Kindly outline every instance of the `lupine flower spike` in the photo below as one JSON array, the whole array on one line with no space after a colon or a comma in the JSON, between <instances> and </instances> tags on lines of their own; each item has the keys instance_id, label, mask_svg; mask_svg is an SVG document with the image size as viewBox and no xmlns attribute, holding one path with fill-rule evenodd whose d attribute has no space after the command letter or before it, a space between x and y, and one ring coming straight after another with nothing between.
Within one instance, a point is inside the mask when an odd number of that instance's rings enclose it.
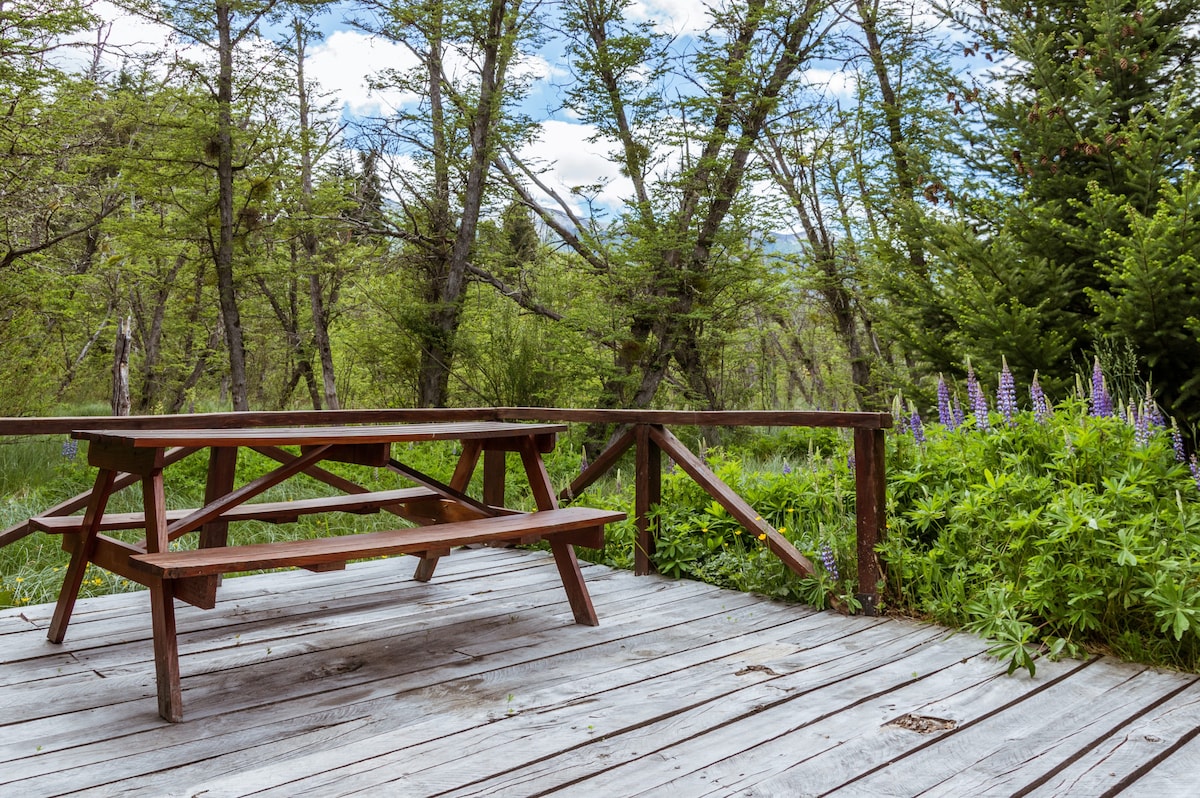
<instances>
[{"instance_id":1,"label":"lupine flower spike","mask_svg":"<svg viewBox=\"0 0 1200 798\"><path fill-rule=\"evenodd\" d=\"M1143 402L1139 409L1131 412L1135 412L1134 424L1135 430L1135 442L1139 447L1143 447L1148 443L1150 436L1150 422L1149 407L1147 403Z\"/></svg>"},{"instance_id":2,"label":"lupine flower spike","mask_svg":"<svg viewBox=\"0 0 1200 798\"><path fill-rule=\"evenodd\" d=\"M1036 421L1040 424L1045 423L1048 419L1051 413L1051 409L1043 391L1038 381L1038 373L1035 371L1030 388L1030 396Z\"/></svg>"},{"instance_id":3,"label":"lupine flower spike","mask_svg":"<svg viewBox=\"0 0 1200 798\"><path fill-rule=\"evenodd\" d=\"M1172 421L1171 438L1176 462L1185 462L1185 453L1183 439L1177 423L1173 418Z\"/></svg>"},{"instance_id":4,"label":"lupine flower spike","mask_svg":"<svg viewBox=\"0 0 1200 798\"><path fill-rule=\"evenodd\" d=\"M1002 371L1000 375L997 393L997 406L1005 419L1006 425L1011 426L1017 410L1015 384L1013 376L1007 364L1006 359L1002 357Z\"/></svg>"},{"instance_id":5,"label":"lupine flower spike","mask_svg":"<svg viewBox=\"0 0 1200 798\"><path fill-rule=\"evenodd\" d=\"M937 387L938 407L938 417L939 423L947 429L952 431L957 428L957 423L952 412L950 394L947 384L940 373Z\"/></svg>"},{"instance_id":6,"label":"lupine flower spike","mask_svg":"<svg viewBox=\"0 0 1200 798\"><path fill-rule=\"evenodd\" d=\"M1114 415L1112 400L1107 390L1103 373L1098 358L1095 358L1092 379L1091 410L1091 415L1095 417L1110 417Z\"/></svg>"},{"instance_id":7,"label":"lupine flower spike","mask_svg":"<svg viewBox=\"0 0 1200 798\"><path fill-rule=\"evenodd\" d=\"M985 432L989 428L988 409L987 402L973 370L969 365L967 380L968 398L976 423L976 428Z\"/></svg>"},{"instance_id":8,"label":"lupine flower spike","mask_svg":"<svg viewBox=\"0 0 1200 798\"><path fill-rule=\"evenodd\" d=\"M1194 452L1190 457L1189 464L1191 474L1198 490L1200 490L1200 462L1197 461L1197 456Z\"/></svg>"},{"instance_id":9,"label":"lupine flower spike","mask_svg":"<svg viewBox=\"0 0 1200 798\"><path fill-rule=\"evenodd\" d=\"M822 564L834 582L840 580L840 575L838 570L835 556L829 543L823 543L820 552Z\"/></svg>"},{"instance_id":10,"label":"lupine flower spike","mask_svg":"<svg viewBox=\"0 0 1200 798\"><path fill-rule=\"evenodd\" d=\"M1154 427L1167 427L1166 420L1153 395L1151 384L1147 381L1144 403L1144 411L1147 417L1147 424Z\"/></svg>"},{"instance_id":11,"label":"lupine flower spike","mask_svg":"<svg viewBox=\"0 0 1200 798\"><path fill-rule=\"evenodd\" d=\"M910 420L909 422L911 431L916 442L920 445L925 444L925 436L923 423L915 406L912 406Z\"/></svg>"},{"instance_id":12,"label":"lupine flower spike","mask_svg":"<svg viewBox=\"0 0 1200 798\"><path fill-rule=\"evenodd\" d=\"M908 416L903 411L903 403L901 395L897 394L893 399L892 404L892 415L895 421L896 427L897 434L905 434L911 431L910 429Z\"/></svg>"}]
</instances>

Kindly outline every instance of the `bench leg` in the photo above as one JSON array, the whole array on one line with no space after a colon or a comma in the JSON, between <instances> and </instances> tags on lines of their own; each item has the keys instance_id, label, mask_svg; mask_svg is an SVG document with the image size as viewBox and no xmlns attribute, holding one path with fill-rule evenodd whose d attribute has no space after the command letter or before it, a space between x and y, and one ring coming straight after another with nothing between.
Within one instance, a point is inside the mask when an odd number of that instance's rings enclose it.
<instances>
[{"instance_id":1,"label":"bench leg","mask_svg":"<svg viewBox=\"0 0 1200 798\"><path fill-rule=\"evenodd\" d=\"M159 713L168 722L178 722L182 720L182 704L176 623L175 618L173 589L168 580L155 579L150 586L153 636Z\"/></svg>"},{"instance_id":2,"label":"bench leg","mask_svg":"<svg viewBox=\"0 0 1200 798\"><path fill-rule=\"evenodd\" d=\"M414 580L421 582L427 582L431 580L439 558L437 555L427 555L420 556L418 564L413 576Z\"/></svg>"},{"instance_id":3,"label":"bench leg","mask_svg":"<svg viewBox=\"0 0 1200 798\"><path fill-rule=\"evenodd\" d=\"M592 626L598 626L598 619L582 576L581 570L572 545L550 539L550 543L552 552L570 604L577 623Z\"/></svg>"},{"instance_id":4,"label":"bench leg","mask_svg":"<svg viewBox=\"0 0 1200 798\"><path fill-rule=\"evenodd\" d=\"M420 559L413 578L417 581L424 582L428 582L432 577L437 564L439 560L442 556L447 556L451 553L448 547L441 549L433 549L419 553Z\"/></svg>"},{"instance_id":5,"label":"bench leg","mask_svg":"<svg viewBox=\"0 0 1200 798\"><path fill-rule=\"evenodd\" d=\"M107 505L107 500L117 476L115 471L101 468L96 478L85 514L83 528L79 534L64 536L64 544L71 540L71 558L48 632L48 640L59 644L63 641L89 562L94 550L100 522Z\"/></svg>"}]
</instances>

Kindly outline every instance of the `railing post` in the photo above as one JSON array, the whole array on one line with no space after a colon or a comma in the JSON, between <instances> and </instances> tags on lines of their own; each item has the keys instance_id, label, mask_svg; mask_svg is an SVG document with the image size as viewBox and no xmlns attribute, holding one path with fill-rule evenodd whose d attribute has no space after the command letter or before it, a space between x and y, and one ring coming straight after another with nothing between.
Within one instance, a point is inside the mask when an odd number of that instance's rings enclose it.
<instances>
[{"instance_id":1,"label":"railing post","mask_svg":"<svg viewBox=\"0 0 1200 798\"><path fill-rule=\"evenodd\" d=\"M650 436L650 425L638 424L635 429L636 453L635 480L635 509L637 532L634 554L634 570L636 575L645 575L655 572L652 560L658 531L657 525L650 520L650 510L661 503L661 449Z\"/></svg>"},{"instance_id":2,"label":"railing post","mask_svg":"<svg viewBox=\"0 0 1200 798\"><path fill-rule=\"evenodd\" d=\"M879 603L878 586L884 578L882 565L875 548L882 541L886 526L885 430L881 429L855 429L854 435L858 582L858 597L864 614L872 615L878 613Z\"/></svg>"}]
</instances>

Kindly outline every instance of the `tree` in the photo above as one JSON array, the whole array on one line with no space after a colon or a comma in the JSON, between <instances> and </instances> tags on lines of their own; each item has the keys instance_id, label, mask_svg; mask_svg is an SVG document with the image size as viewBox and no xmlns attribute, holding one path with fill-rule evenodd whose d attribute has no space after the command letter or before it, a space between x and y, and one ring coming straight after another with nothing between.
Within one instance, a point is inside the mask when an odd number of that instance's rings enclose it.
<instances>
[{"instance_id":1,"label":"tree","mask_svg":"<svg viewBox=\"0 0 1200 798\"><path fill-rule=\"evenodd\" d=\"M244 204L242 213L237 212L239 199L254 203L253 190L239 195L235 179L259 154L252 129L258 121L251 110L253 89L260 77L272 75L273 69L251 63L252 53L243 46L258 35L261 22L278 19L289 6L320 4L321 0L191 0L165 5L153 0L124 0L123 8L172 29L173 33L204 51L213 59L209 64L182 61L178 63L208 88L211 102L210 129L198 162L214 172L217 187L216 200L217 223L211 249L217 283L219 304L228 358L231 394L234 410L249 410L245 346L235 270L235 242L254 220L253 209ZM242 60L236 73L246 81L235 87L235 62Z\"/></svg>"},{"instance_id":2,"label":"tree","mask_svg":"<svg viewBox=\"0 0 1200 798\"><path fill-rule=\"evenodd\" d=\"M81 58L79 70L68 70L72 37L93 23L86 2L49 3L22 1L5 3L0 18L0 150L0 326L8 365L26 376L5 386L0 399L11 413L38 410L64 396L114 319L110 292L96 282L95 265L102 257L99 225L118 208L116 164L123 147L123 128L126 122L103 82L96 58ZM101 294L96 303L89 301L93 290Z\"/></svg>"},{"instance_id":3,"label":"tree","mask_svg":"<svg viewBox=\"0 0 1200 798\"><path fill-rule=\"evenodd\" d=\"M607 283L616 313L606 341L614 362L597 401L600 406L649 407L675 367L687 402L709 408L723 407L720 348L763 298L762 233L755 220L761 208L748 190L756 144L802 65L818 48L825 34L824 1L779 5L759 0L723 3L710 9L713 24L694 49L681 58L678 79L692 82L685 92L673 95L665 86L673 65L668 41L648 25L629 23L627 0L574 0L564 5L564 26L574 81L568 92L568 106L614 148L610 156L630 183L631 193L624 210L605 229L579 216L569 198L556 194L540 178L534 164L522 163L511 151L498 164L514 189L575 252L593 274Z\"/></svg>"},{"instance_id":4,"label":"tree","mask_svg":"<svg viewBox=\"0 0 1200 798\"><path fill-rule=\"evenodd\" d=\"M964 220L947 226L937 246L943 260L936 310L953 320L941 337L960 341L998 367L1002 354L1019 374L1068 377L1074 364L1087 361L1112 333L1130 335L1146 366L1163 363L1161 342L1137 324L1118 330L1106 324L1118 315L1111 297L1128 294L1121 245L1133 231L1134 220L1155 217L1165 197L1177 197L1195 149L1200 110L1196 104L1200 43L1193 23L1200 8L1196 0L1110 2L1001 2L958 7L953 16L968 36L967 52L995 62L990 84L975 86L984 124L971 129L963 163L989 179L960 205ZM1155 384L1175 397L1181 376L1173 369L1167 385L1155 374Z\"/></svg>"},{"instance_id":5,"label":"tree","mask_svg":"<svg viewBox=\"0 0 1200 798\"><path fill-rule=\"evenodd\" d=\"M372 149L385 156L378 161L399 208L386 217L387 231L398 243L394 258L419 296L398 321L420 350L415 400L420 406L444 406L447 402L471 260L480 219L487 203L491 163L502 139L519 135L520 120L511 110L524 91L524 80L515 71L524 49L539 30L536 16L540 3L517 0L464 0L454 3L409 2L374 5L388 21L379 25L362 25L404 46L417 62L413 68L391 70L380 78L388 85L410 91L422 98L419 104L398 110L393 118L377 120L371 131Z\"/></svg>"}]
</instances>

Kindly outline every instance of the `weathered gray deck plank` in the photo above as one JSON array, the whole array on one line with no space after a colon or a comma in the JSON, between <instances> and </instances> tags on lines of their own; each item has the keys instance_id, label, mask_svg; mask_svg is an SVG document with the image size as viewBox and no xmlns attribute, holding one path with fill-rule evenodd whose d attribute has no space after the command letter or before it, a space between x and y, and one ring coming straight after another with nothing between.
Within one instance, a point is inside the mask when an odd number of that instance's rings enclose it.
<instances>
[{"instance_id":1,"label":"weathered gray deck plank","mask_svg":"<svg viewBox=\"0 0 1200 798\"><path fill-rule=\"evenodd\" d=\"M1122 697L1145 687L1140 697L1149 704L1169 691L1143 676L1145 669L1107 660L1096 660L1077 670L1070 678L1051 683L1007 712L995 713L947 737L936 746L922 749L882 770L853 783L855 788L881 795L907 795L926 790L935 795L1010 795L1042 776L1065 758L1094 744L1097 733L1092 731L1098 718L1107 729L1120 719L1105 717L1115 710L1128 708ZM1025 784L1000 784L993 793L992 779L1007 770L1029 779ZM1073 746L1059 747L1059 741L1074 734L1080 736ZM897 789L893 776L902 774L903 791Z\"/></svg>"},{"instance_id":2,"label":"weathered gray deck plank","mask_svg":"<svg viewBox=\"0 0 1200 798\"><path fill-rule=\"evenodd\" d=\"M1037 797L1060 795L1104 795L1130 781L1132 794L1150 788L1148 782L1138 785L1137 774L1144 769L1151 769L1158 780L1176 775L1186 781L1195 770L1196 757L1200 749L1180 757L1180 751L1200 730L1200 684L1191 675L1178 674L1178 678L1192 680L1184 690L1153 706L1135 722L1121 727L1028 794ZM1163 796L1169 794L1160 791L1143 794Z\"/></svg>"},{"instance_id":3,"label":"weathered gray deck plank","mask_svg":"<svg viewBox=\"0 0 1200 798\"><path fill-rule=\"evenodd\" d=\"M542 552L480 549L454 553L428 585L411 582L411 562L377 561L326 574L279 573L226 581L215 611L180 610L186 716L181 725L158 719L145 594L82 601L64 645L44 641L51 606L0 612L0 662L0 795L280 796L394 795L413 796L698 796L905 795L1102 795L1125 786L1127 796L1191 794L1195 757L1200 751L1200 685L1192 675L1159 672L1111 661L1042 663L1037 677L1007 676L977 638L906 621L851 618L713 588L584 565L602 625L594 629L574 624L551 560ZM905 713L955 720L957 727L926 734L888 724Z\"/></svg>"},{"instance_id":4,"label":"weathered gray deck plank","mask_svg":"<svg viewBox=\"0 0 1200 798\"><path fill-rule=\"evenodd\" d=\"M315 698L317 708L376 699L401 707L402 713L420 715L422 709L435 715L446 690L426 687L438 677L426 673L444 671L457 663L469 676L496 667L497 661L457 651L467 643L479 645L493 633L503 640L518 640L518 647L508 646L517 662L536 661L548 653L530 645L535 627L539 631L548 624L559 628L544 641L546 649L582 647L628 634L615 628L604 637L605 626L595 629L574 626L567 607L556 621L540 610L511 616L509 609L480 604L474 617L462 623L439 626L434 634L409 634L391 638L387 659L378 657L381 637L334 649L316 648L295 668L289 669L272 662L268 671L256 675L253 668L230 670L184 679L185 699L192 702L188 716L193 723L207 719L207 706L197 706L190 694L203 691L221 715L262 706L275 717L292 703L297 711L311 711ZM166 739L179 735L186 741L192 736L187 723L180 726L165 725L153 715L153 703L144 703L143 711L125 721L124 728L145 736L139 741L130 732L115 740L89 746L82 752L67 749L53 754L60 767L89 766L110 759L104 778L111 778L115 768L128 766L133 774L146 765L127 762L130 751L142 750L157 767L171 760L161 748ZM632 618L624 627L668 628L677 621L671 611L672 603L664 603L660 617L649 616L632 600L624 612ZM717 592L696 583L677 583L663 593L681 593L679 604L694 614L698 592ZM434 699L428 706L407 697L403 706L396 702L396 694L417 689L432 689ZM754 597L725 594L731 601L753 606ZM114 706L110 715L133 712L128 704ZM632 575L612 573L618 581L633 583ZM12 776L22 775L19 761L12 763ZM729 602L723 601L708 612L722 612ZM153 685L150 677L144 687L146 695L152 694ZM613 620L620 618L619 604L613 603ZM639 591L637 598L644 601L646 592ZM504 646L492 646L500 655ZM21 784L33 790L39 784ZM87 759L76 761L80 753Z\"/></svg>"}]
</instances>

